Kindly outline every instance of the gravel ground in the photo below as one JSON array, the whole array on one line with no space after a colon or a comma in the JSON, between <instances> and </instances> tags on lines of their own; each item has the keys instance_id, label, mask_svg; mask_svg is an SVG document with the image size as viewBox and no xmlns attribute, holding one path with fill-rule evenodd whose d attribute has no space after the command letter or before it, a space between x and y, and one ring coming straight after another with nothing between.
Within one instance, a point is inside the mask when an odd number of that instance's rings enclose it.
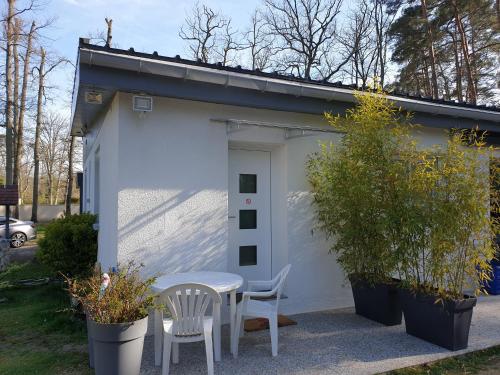
<instances>
[{"instance_id":1,"label":"gravel ground","mask_svg":"<svg viewBox=\"0 0 500 375\"><path fill-rule=\"evenodd\" d=\"M374 374L408 366L412 366L497 345L500 345L500 296L481 297L474 312L469 341L469 349L452 352L406 334L403 326L387 327L355 315L352 309L335 310L291 316L299 325L279 328L279 353L277 358L272 358L269 332L265 331L245 334L240 340L239 357L235 360L229 353L228 326L223 326L222 361L215 364L215 374L256 374L260 375L275 374L328 374L359 375ZM180 345L180 363L170 367L170 374L206 374L206 366L204 346L202 342ZM154 367L153 337L146 337L141 375L160 374L162 369Z\"/></svg>"}]
</instances>

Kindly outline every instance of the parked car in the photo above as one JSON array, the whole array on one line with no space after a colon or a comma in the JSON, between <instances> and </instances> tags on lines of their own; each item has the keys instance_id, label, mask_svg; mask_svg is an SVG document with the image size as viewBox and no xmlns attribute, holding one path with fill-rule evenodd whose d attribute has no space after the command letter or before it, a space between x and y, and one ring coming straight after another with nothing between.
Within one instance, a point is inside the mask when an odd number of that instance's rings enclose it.
<instances>
[{"instance_id":1,"label":"parked car","mask_svg":"<svg viewBox=\"0 0 500 375\"><path fill-rule=\"evenodd\" d=\"M35 224L31 221L23 221L13 218L9 218L9 229L11 241L11 247L18 248L22 246L25 242L36 238L36 228ZM5 238L5 217L0 216L0 237Z\"/></svg>"}]
</instances>

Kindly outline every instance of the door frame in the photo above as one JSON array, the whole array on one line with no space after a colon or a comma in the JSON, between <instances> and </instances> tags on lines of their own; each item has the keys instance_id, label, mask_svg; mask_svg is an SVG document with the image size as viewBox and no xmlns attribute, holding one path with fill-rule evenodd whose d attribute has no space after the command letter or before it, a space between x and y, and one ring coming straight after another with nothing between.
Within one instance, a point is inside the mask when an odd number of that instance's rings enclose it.
<instances>
[{"instance_id":1,"label":"door frame","mask_svg":"<svg viewBox=\"0 0 500 375\"><path fill-rule=\"evenodd\" d=\"M258 142L254 142L228 141L228 161L229 159L229 150L258 151L263 151L270 152L271 161L270 170L270 210L271 261L271 274L273 278L288 262L287 217L287 179L286 156L286 144L269 144ZM228 255L228 269L231 269L230 260ZM228 193L228 205L229 203L229 191ZM228 231L229 229L229 220L228 222Z\"/></svg>"}]
</instances>

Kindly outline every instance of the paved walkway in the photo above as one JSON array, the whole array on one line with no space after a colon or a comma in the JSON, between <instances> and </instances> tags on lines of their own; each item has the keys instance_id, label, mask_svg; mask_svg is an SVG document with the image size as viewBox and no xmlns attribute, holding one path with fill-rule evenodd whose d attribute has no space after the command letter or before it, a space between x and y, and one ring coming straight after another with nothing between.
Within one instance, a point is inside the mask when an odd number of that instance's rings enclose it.
<instances>
[{"instance_id":1,"label":"paved walkway","mask_svg":"<svg viewBox=\"0 0 500 375\"><path fill-rule=\"evenodd\" d=\"M8 250L9 258L10 263L24 263L33 260L36 252L38 248L36 241L30 241L23 246L19 248L11 248Z\"/></svg>"},{"instance_id":2,"label":"paved walkway","mask_svg":"<svg viewBox=\"0 0 500 375\"><path fill-rule=\"evenodd\" d=\"M260 375L277 374L327 374L360 375L374 374L399 368L420 364L493 346L500 345L500 296L481 297L474 311L468 349L456 352L452 352L406 334L403 326L387 327L355 315L352 309L337 310L297 315L293 316L299 325L280 328L279 355L275 359L271 355L270 339L268 331L248 333L240 341L239 357L235 359L229 354L228 331L227 326L223 327L223 350L222 361L215 364L215 374L256 374ZM180 364L170 366L170 374L206 374L206 365L204 347L202 343L180 345ZM144 349L142 375L160 374L160 368L154 368L153 337L147 337Z\"/></svg>"}]
</instances>

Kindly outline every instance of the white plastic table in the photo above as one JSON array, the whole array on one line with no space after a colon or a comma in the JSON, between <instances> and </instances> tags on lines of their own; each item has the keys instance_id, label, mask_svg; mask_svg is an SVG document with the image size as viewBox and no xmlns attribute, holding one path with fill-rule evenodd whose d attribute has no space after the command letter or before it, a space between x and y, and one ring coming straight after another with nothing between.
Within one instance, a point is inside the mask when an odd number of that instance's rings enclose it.
<instances>
[{"instance_id":1,"label":"white plastic table","mask_svg":"<svg viewBox=\"0 0 500 375\"><path fill-rule=\"evenodd\" d=\"M172 274L159 277L151 287L153 292L157 294L173 286L186 283L198 283L207 285L211 287L221 294L230 293L230 347L231 353L233 347L232 342L236 316L236 291L243 283L243 278L236 274L223 272L201 271L196 272L191 272ZM217 303L214 307L213 315L214 331L213 335L214 343L214 351L215 361L220 361L221 357L221 328L220 307ZM163 334L161 315L157 309L155 313L154 333L155 337L155 366L161 366Z\"/></svg>"}]
</instances>

